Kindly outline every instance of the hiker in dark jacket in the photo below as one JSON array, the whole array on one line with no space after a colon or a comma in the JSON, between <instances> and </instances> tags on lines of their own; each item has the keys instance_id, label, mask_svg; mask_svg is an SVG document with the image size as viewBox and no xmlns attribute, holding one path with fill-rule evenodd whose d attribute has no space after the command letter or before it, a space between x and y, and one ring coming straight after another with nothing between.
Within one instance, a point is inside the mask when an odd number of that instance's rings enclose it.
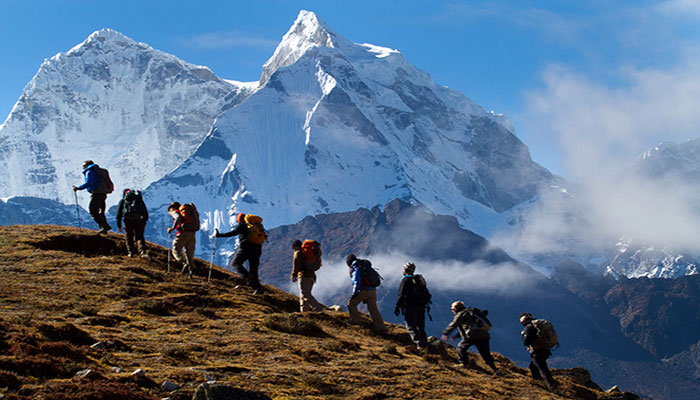
<instances>
[{"instance_id":1,"label":"hiker in dark jacket","mask_svg":"<svg viewBox=\"0 0 700 400\"><path fill-rule=\"evenodd\" d=\"M427 346L427 335L425 331L425 317L426 307L429 307L430 296L424 278L420 275L414 275L416 264L408 262L403 266L403 277L400 284L398 292L398 296L394 311L395 315L397 316L403 313L405 320L405 326L412 340L420 351ZM424 293L427 293L426 298L421 298L419 289L421 286L425 288Z\"/></svg>"},{"instance_id":2,"label":"hiker in dark jacket","mask_svg":"<svg viewBox=\"0 0 700 400\"><path fill-rule=\"evenodd\" d=\"M140 192L129 188L123 190L123 196L118 205L117 209L116 222L119 232L122 232L122 219L123 217L128 257L133 257L134 253L137 248L141 258L148 259L149 257L146 252L146 247L144 235L145 228L149 217L148 212ZM136 249L133 242L136 240Z\"/></svg>"},{"instance_id":3,"label":"hiker in dark jacket","mask_svg":"<svg viewBox=\"0 0 700 400\"><path fill-rule=\"evenodd\" d=\"M247 281L249 286L253 289L253 294L261 294L264 290L259 280L258 273L258 269L262 252L262 245L253 243L248 238L249 231L245 221L245 213L238 213L236 220L237 224L232 231L225 233L220 233L216 229L215 234L216 237L229 237L238 235L239 241L239 247L231 263L238 273ZM245 261L248 261L248 271L244 267Z\"/></svg>"},{"instance_id":4,"label":"hiker in dark jacket","mask_svg":"<svg viewBox=\"0 0 700 400\"><path fill-rule=\"evenodd\" d=\"M293 270L291 276L292 283L298 281L300 296L299 294L300 308L300 312L313 311L323 311L326 307L324 306L315 299L311 292L316 279L315 271L306 268L304 264L304 258L302 252L302 242L299 240L295 240L292 244L292 248L294 252L293 259Z\"/></svg>"},{"instance_id":5,"label":"hiker in dark jacket","mask_svg":"<svg viewBox=\"0 0 700 400\"><path fill-rule=\"evenodd\" d=\"M183 229L185 219L180 211L181 204L176 201L170 204L168 208L168 212L173 219L173 225L167 229L168 235L175 229L176 235L173 243L171 252L175 260L183 264L182 273L187 271L190 279L193 273L194 257L196 245L196 232ZM184 257L181 251L184 249Z\"/></svg>"},{"instance_id":6,"label":"hiker in dark jacket","mask_svg":"<svg viewBox=\"0 0 700 400\"><path fill-rule=\"evenodd\" d=\"M539 348L534 346L538 338L538 331L533 322L533 317L531 313L525 312L520 315L520 321L524 328L521 334L523 344L528 347L531 358L529 366L533 379L538 380L543 380L548 388L553 388L556 384L548 367L546 360L551 356L551 352L549 348Z\"/></svg>"},{"instance_id":7,"label":"hiker in dark jacket","mask_svg":"<svg viewBox=\"0 0 700 400\"><path fill-rule=\"evenodd\" d=\"M374 330L379 333L386 332L387 329L376 303L377 295L376 288L366 285L363 279L359 263L367 261L356 258L355 254L349 254L346 259L346 263L350 269L349 271L353 286L352 294L347 304L351 322L354 323L362 323L362 317L356 306L363 301L366 305L374 325Z\"/></svg>"},{"instance_id":8,"label":"hiker in dark jacket","mask_svg":"<svg viewBox=\"0 0 700 400\"><path fill-rule=\"evenodd\" d=\"M86 160L83 164L83 173L85 181L82 185L72 187L74 191L77 191L86 189L91 195L89 206L89 212L100 228L98 234L106 233L113 228L109 225L105 216L107 193L98 193L97 190L100 182L97 171L98 165L91 160Z\"/></svg>"},{"instance_id":9,"label":"hiker in dark jacket","mask_svg":"<svg viewBox=\"0 0 700 400\"><path fill-rule=\"evenodd\" d=\"M465 307L464 302L457 301L451 304L451 309L454 315L453 321L449 324L443 332L441 340L446 341L453 330L458 329L461 340L457 347L459 366L466 366L468 363L468 348L475 345L482 358L489 367L491 367L495 374L500 374L498 369L490 352L490 335L486 329L482 329L487 323L490 328L490 322L484 318L481 320L475 316L473 309Z\"/></svg>"}]
</instances>

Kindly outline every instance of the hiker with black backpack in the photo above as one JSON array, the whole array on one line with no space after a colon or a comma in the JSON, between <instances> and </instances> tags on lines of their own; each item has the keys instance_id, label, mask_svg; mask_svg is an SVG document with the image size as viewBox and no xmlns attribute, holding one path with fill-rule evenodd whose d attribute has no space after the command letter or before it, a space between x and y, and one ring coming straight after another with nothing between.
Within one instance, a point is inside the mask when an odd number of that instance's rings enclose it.
<instances>
[{"instance_id":1,"label":"hiker with black backpack","mask_svg":"<svg viewBox=\"0 0 700 400\"><path fill-rule=\"evenodd\" d=\"M184 273L187 269L189 278L193 275L194 258L196 243L196 233L199 229L199 215L193 203L182 204L176 201L170 204L168 208L168 212L173 219L173 225L167 229L169 235L174 229L177 233L173 242L171 252L175 260L183 264L182 273ZM184 249L184 257L181 251Z\"/></svg>"},{"instance_id":2,"label":"hiker with black backpack","mask_svg":"<svg viewBox=\"0 0 700 400\"><path fill-rule=\"evenodd\" d=\"M556 386L556 382L553 378L546 361L551 355L551 348L559 345L558 340L558 336L551 322L543 319L534 319L532 313L525 312L520 315L519 319L524 328L521 333L521 337L524 345L528 347L531 358L529 366L533 379L538 380L543 380L547 388L551 389Z\"/></svg>"},{"instance_id":3,"label":"hiker with black backpack","mask_svg":"<svg viewBox=\"0 0 700 400\"><path fill-rule=\"evenodd\" d=\"M107 195L113 191L113 184L106 169L101 168L91 160L86 160L83 164L83 173L85 181L81 186L71 186L74 192L86 189L91 195L89 206L89 211L91 215L100 228L98 234L106 233L113 228L109 225L105 216Z\"/></svg>"},{"instance_id":4,"label":"hiker with black backpack","mask_svg":"<svg viewBox=\"0 0 700 400\"><path fill-rule=\"evenodd\" d=\"M123 192L123 196L118 205L117 209L116 222L119 232L122 232L122 218L124 221L124 226L128 256L132 258L137 248L141 258L148 259L149 257L146 251L146 245L144 235L145 228L149 217L147 208L143 200L141 192L137 190L126 188ZM136 249L133 243L136 242Z\"/></svg>"},{"instance_id":5,"label":"hiker with black backpack","mask_svg":"<svg viewBox=\"0 0 700 400\"><path fill-rule=\"evenodd\" d=\"M492 368L494 374L499 375L500 373L490 352L490 335L488 332L492 325L487 317L488 311L470 307L465 307L464 303L460 301L456 301L451 305L451 309L454 315L453 321L447 326L443 332L441 339L446 342L449 338L451 332L457 329L462 340L458 344L457 349L459 366L463 367L468 365L468 348L475 345L482 358L487 365Z\"/></svg>"},{"instance_id":6,"label":"hiker with black backpack","mask_svg":"<svg viewBox=\"0 0 700 400\"><path fill-rule=\"evenodd\" d=\"M429 305L431 302L431 295L427 288L426 280L419 274L414 274L416 267L414 263L409 262L404 265L403 270L403 276L399 288L397 301L395 306L394 313L398 317L402 312L405 319L405 326L412 340L420 351L427 346L427 335L425 329L425 317L426 309L429 313Z\"/></svg>"},{"instance_id":7,"label":"hiker with black backpack","mask_svg":"<svg viewBox=\"0 0 700 400\"><path fill-rule=\"evenodd\" d=\"M377 296L376 289L380 284L380 277L377 272L373 269L370 260L359 259L353 254L346 256L346 263L349 267L349 271L353 286L352 294L347 304L351 323L362 324L362 318L361 313L357 310L357 305L361 302L366 304L373 323L375 332L382 333L386 332L387 330L377 305Z\"/></svg>"},{"instance_id":8,"label":"hiker with black backpack","mask_svg":"<svg viewBox=\"0 0 700 400\"><path fill-rule=\"evenodd\" d=\"M314 298L311 292L316 280L316 271L321 267L321 248L319 242L312 240L305 240L303 243L299 240L295 240L292 244L292 248L294 252L293 259L293 268L291 276L291 282L298 282L299 288L300 312L313 311L321 311L326 308Z\"/></svg>"},{"instance_id":9,"label":"hiker with black backpack","mask_svg":"<svg viewBox=\"0 0 700 400\"><path fill-rule=\"evenodd\" d=\"M258 269L262 252L262 244L267 240L267 234L262 223L262 218L256 215L250 214L239 213L236 218L237 225L230 232L224 233L219 233L218 228L215 232L215 237L230 237L238 234L239 242L238 250L230 263L245 280L253 290L253 294L262 294L264 290L259 280ZM249 270L244 269L245 261L248 261Z\"/></svg>"}]
</instances>

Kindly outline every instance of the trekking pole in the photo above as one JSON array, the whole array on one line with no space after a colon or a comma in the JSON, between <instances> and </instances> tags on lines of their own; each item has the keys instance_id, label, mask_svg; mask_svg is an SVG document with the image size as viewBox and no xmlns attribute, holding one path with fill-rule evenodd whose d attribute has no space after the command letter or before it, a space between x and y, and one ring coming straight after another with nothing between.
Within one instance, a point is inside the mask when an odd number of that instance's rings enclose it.
<instances>
[{"instance_id":1,"label":"trekking pole","mask_svg":"<svg viewBox=\"0 0 700 400\"><path fill-rule=\"evenodd\" d=\"M76 208L77 217L80 230L81 228L82 230L81 223L79 209L77 194L77 191L74 191L75 202Z\"/></svg>"},{"instance_id":2,"label":"trekking pole","mask_svg":"<svg viewBox=\"0 0 700 400\"><path fill-rule=\"evenodd\" d=\"M171 239L171 234L172 233L168 232L168 246L169 246L167 250L168 252L167 271L168 275L170 273L170 269L171 261L170 263L171 255L171 250L172 246Z\"/></svg>"},{"instance_id":3,"label":"trekking pole","mask_svg":"<svg viewBox=\"0 0 700 400\"><path fill-rule=\"evenodd\" d=\"M212 269L213 259L215 255L216 245L216 240L217 236L215 234L213 242L213 246L212 253L209 266L208 278L207 282L210 282L211 277L211 273Z\"/></svg>"}]
</instances>

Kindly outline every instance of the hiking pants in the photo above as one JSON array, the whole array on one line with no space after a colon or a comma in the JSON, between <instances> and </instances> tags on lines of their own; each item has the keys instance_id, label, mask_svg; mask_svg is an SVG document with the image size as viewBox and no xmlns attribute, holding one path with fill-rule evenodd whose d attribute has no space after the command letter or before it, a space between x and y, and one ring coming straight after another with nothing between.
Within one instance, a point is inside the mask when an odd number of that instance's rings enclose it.
<instances>
[{"instance_id":1,"label":"hiking pants","mask_svg":"<svg viewBox=\"0 0 700 400\"><path fill-rule=\"evenodd\" d=\"M235 255L231 263L234 268L241 276L247 280L250 287L256 290L262 287L261 286L258 275L258 269L263 246L247 243L243 243ZM243 265L246 260L250 269L246 270Z\"/></svg>"},{"instance_id":2,"label":"hiking pants","mask_svg":"<svg viewBox=\"0 0 700 400\"><path fill-rule=\"evenodd\" d=\"M316 279L312 276L308 277L306 276L302 276L298 278L300 294L299 298L300 304L300 312L313 311L320 311L326 308L314 298L311 292Z\"/></svg>"},{"instance_id":3,"label":"hiking pants","mask_svg":"<svg viewBox=\"0 0 700 400\"><path fill-rule=\"evenodd\" d=\"M173 246L172 253L175 260L189 266L191 272L194 265L194 258L196 242L196 233L192 231L181 231L177 233L173 242ZM185 248L184 258L182 254L182 249Z\"/></svg>"},{"instance_id":4,"label":"hiking pants","mask_svg":"<svg viewBox=\"0 0 700 400\"><path fill-rule=\"evenodd\" d=\"M551 356L551 352L547 349L534 349L531 353L531 363L529 364L529 368L532 374L533 379L539 380L544 379L544 381L551 385L552 381L552 376L547 364L546 360Z\"/></svg>"},{"instance_id":5,"label":"hiking pants","mask_svg":"<svg viewBox=\"0 0 700 400\"><path fill-rule=\"evenodd\" d=\"M357 294L350 299L347 305L351 321L357 323L362 322L362 317L360 312L358 311L357 306L360 302L364 302L366 305L374 325L376 331L384 332L386 329L384 322L377 306L376 297L376 290L360 290Z\"/></svg>"},{"instance_id":6,"label":"hiking pants","mask_svg":"<svg viewBox=\"0 0 700 400\"><path fill-rule=\"evenodd\" d=\"M136 241L137 248L139 253L145 253L145 241L144 234L146 223L142 220L128 220L124 219L124 228L125 232L126 240L127 251L131 254L135 254L135 250L134 241Z\"/></svg>"},{"instance_id":7,"label":"hiking pants","mask_svg":"<svg viewBox=\"0 0 700 400\"><path fill-rule=\"evenodd\" d=\"M425 306L409 306L404 309L405 325L411 339L419 348L427 346L427 336L425 330Z\"/></svg>"},{"instance_id":8,"label":"hiking pants","mask_svg":"<svg viewBox=\"0 0 700 400\"><path fill-rule=\"evenodd\" d=\"M108 223L105 216L106 206L106 200L107 194L101 193L91 193L91 197L89 205L89 212L93 219L99 226L101 228L109 230L111 227Z\"/></svg>"},{"instance_id":9,"label":"hiking pants","mask_svg":"<svg viewBox=\"0 0 700 400\"><path fill-rule=\"evenodd\" d=\"M495 364L494 359L490 353L490 338L475 340L468 340L464 339L459 343L457 348L458 352L458 359L460 363L467 364L468 360L468 350L473 344L477 349L485 363L495 371L497 368Z\"/></svg>"}]
</instances>

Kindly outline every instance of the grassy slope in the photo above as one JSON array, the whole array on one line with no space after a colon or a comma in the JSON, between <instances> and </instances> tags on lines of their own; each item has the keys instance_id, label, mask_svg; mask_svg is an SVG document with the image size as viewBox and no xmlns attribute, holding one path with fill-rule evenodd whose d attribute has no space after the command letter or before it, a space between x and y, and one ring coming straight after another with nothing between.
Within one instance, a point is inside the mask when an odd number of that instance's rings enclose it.
<instances>
[{"instance_id":1,"label":"grassy slope","mask_svg":"<svg viewBox=\"0 0 700 400\"><path fill-rule=\"evenodd\" d=\"M207 262L198 260L198 276L190 280L176 271L166 274L167 251L162 247L149 244L152 261L126 257L122 235L94 236L94 232L59 226L0 226L0 392L7 399L37 398L56 399L90 399L191 398L196 387L209 379L265 394L273 399L328 398L381 399L386 398L442 399L463 398L553 399L566 398L605 399L624 398L578 385L586 380L586 372L578 369L556 371L561 387L552 393L532 381L524 370L513 365L511 361L495 353L504 376L492 376L478 355L472 354L473 365L469 368L454 368L454 348L435 348L431 354L421 354L413 349L403 326L391 325L387 336L375 336L367 326L350 326L346 312L298 313L297 297L272 287L262 296L254 296L246 287L236 288L241 280L216 266L211 283L205 281ZM181 386L176 393L164 393L159 386L165 379ZM75 372L87 368L95 371L86 378L73 378ZM129 374L139 367L145 371L147 379L136 379ZM93 349L89 345L99 340L107 343L107 349Z\"/></svg>"}]
</instances>

